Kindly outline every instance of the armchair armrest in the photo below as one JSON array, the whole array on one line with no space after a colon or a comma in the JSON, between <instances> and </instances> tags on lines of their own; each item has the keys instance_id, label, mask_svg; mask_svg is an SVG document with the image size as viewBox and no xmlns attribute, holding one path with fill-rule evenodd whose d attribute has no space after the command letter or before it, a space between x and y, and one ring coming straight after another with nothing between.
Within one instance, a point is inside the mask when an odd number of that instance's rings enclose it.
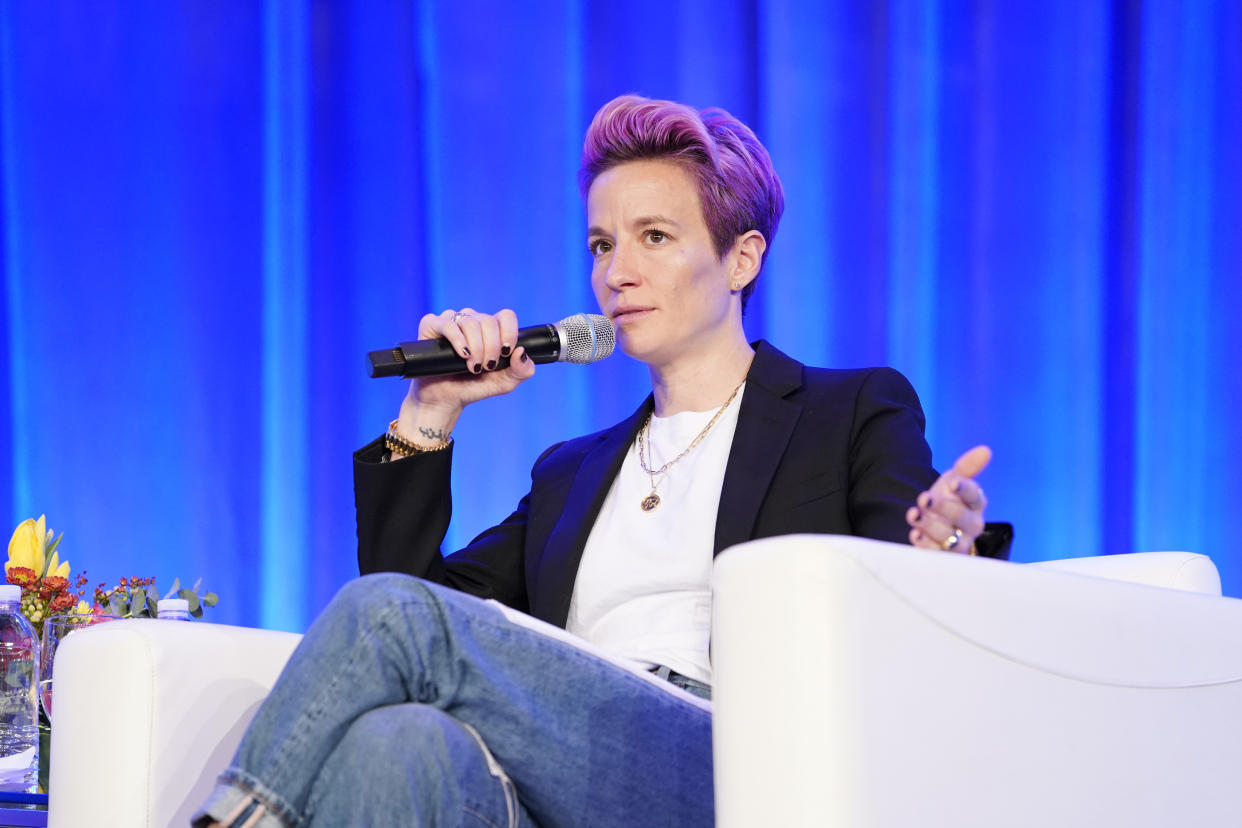
<instances>
[{"instance_id":1,"label":"armchair armrest","mask_svg":"<svg viewBox=\"0 0 1242 828\"><path fill-rule=\"evenodd\" d=\"M131 620L106 623L68 636L56 653L50 780L49 825L53 828L86 825L151 827L185 825L212 788L217 773L227 765L256 709L268 692L301 637L294 634L205 623Z\"/></svg>"}]
</instances>

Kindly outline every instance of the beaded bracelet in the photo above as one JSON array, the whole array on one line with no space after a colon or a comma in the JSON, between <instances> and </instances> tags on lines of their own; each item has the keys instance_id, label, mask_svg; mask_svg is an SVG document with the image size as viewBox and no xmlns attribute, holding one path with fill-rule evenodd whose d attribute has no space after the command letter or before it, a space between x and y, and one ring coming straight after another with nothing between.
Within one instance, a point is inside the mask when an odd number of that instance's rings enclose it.
<instances>
[{"instance_id":1,"label":"beaded bracelet","mask_svg":"<svg viewBox=\"0 0 1242 828\"><path fill-rule=\"evenodd\" d=\"M426 448L418 445L400 436L396 429L398 420L394 419L390 424L385 437L385 446L392 453L401 457L409 457L418 454L434 453L448 448L453 442L451 434L444 442L432 448Z\"/></svg>"}]
</instances>

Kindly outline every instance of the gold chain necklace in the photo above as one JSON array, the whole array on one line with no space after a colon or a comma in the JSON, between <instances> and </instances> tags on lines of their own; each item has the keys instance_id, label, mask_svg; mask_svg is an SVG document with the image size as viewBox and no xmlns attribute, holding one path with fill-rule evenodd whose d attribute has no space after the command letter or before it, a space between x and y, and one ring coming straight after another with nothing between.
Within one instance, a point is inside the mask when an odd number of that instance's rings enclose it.
<instances>
[{"instance_id":1,"label":"gold chain necklace","mask_svg":"<svg viewBox=\"0 0 1242 828\"><path fill-rule=\"evenodd\" d=\"M657 475L663 475L668 469L687 455L699 445L734 399L745 382L744 377L723 404L685 450L656 470L651 469L646 458L650 455L650 427L654 413L649 414L638 434L639 459L642 470L648 474L651 482L651 492L640 501L640 508L645 512L652 512L660 506L661 500L656 491L658 484L655 479Z\"/></svg>"}]
</instances>

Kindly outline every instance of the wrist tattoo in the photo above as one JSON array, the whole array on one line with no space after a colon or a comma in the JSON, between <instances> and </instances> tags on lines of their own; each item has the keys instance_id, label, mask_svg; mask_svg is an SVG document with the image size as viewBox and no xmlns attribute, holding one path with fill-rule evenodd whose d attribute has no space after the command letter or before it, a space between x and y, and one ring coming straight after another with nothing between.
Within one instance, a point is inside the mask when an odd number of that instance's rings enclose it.
<instances>
[{"instance_id":1,"label":"wrist tattoo","mask_svg":"<svg viewBox=\"0 0 1242 828\"><path fill-rule=\"evenodd\" d=\"M422 436L429 440L433 440L443 442L447 439L443 430L424 427L419 427L418 430Z\"/></svg>"}]
</instances>

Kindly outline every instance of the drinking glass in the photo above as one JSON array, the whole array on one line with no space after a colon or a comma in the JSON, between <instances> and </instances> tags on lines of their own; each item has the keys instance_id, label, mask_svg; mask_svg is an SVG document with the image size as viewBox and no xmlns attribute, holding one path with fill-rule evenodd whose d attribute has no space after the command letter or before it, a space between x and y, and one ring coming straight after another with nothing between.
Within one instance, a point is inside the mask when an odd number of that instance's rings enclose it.
<instances>
[{"instance_id":1,"label":"drinking glass","mask_svg":"<svg viewBox=\"0 0 1242 828\"><path fill-rule=\"evenodd\" d=\"M39 692L43 708L50 720L52 716L52 688L54 657L56 650L65 637L75 632L106 621L119 620L119 615L86 614L84 615L61 615L48 617L44 620L42 637Z\"/></svg>"}]
</instances>

